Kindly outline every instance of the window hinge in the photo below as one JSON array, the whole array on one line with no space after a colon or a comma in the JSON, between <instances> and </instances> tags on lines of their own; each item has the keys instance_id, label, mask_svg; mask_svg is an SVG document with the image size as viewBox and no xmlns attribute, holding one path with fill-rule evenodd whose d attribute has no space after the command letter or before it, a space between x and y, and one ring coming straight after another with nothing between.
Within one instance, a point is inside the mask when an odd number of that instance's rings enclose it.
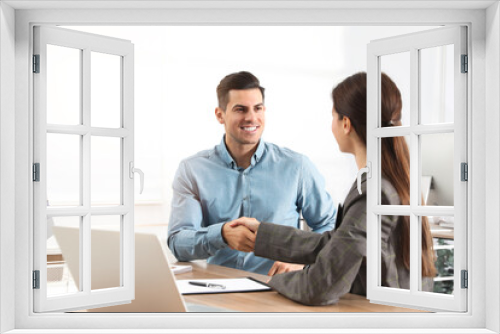
<instances>
[{"instance_id":1,"label":"window hinge","mask_svg":"<svg viewBox=\"0 0 500 334\"><path fill-rule=\"evenodd\" d=\"M40 271L38 270L34 270L33 273L33 289L40 289Z\"/></svg>"},{"instance_id":2,"label":"window hinge","mask_svg":"<svg viewBox=\"0 0 500 334\"><path fill-rule=\"evenodd\" d=\"M33 166L33 181L35 182L39 182L40 180L40 164L38 163L34 163Z\"/></svg>"},{"instance_id":3,"label":"window hinge","mask_svg":"<svg viewBox=\"0 0 500 334\"><path fill-rule=\"evenodd\" d=\"M40 55L36 55L38 54L34 55L33 56L33 73L40 73Z\"/></svg>"},{"instance_id":4,"label":"window hinge","mask_svg":"<svg viewBox=\"0 0 500 334\"><path fill-rule=\"evenodd\" d=\"M466 163L461 163L461 181L468 181L468 164Z\"/></svg>"},{"instance_id":5,"label":"window hinge","mask_svg":"<svg viewBox=\"0 0 500 334\"><path fill-rule=\"evenodd\" d=\"M461 73L468 73L468 56L466 55L461 55Z\"/></svg>"},{"instance_id":6,"label":"window hinge","mask_svg":"<svg viewBox=\"0 0 500 334\"><path fill-rule=\"evenodd\" d=\"M461 273L461 288L463 289L467 289L468 287L468 271L466 270L462 270Z\"/></svg>"}]
</instances>

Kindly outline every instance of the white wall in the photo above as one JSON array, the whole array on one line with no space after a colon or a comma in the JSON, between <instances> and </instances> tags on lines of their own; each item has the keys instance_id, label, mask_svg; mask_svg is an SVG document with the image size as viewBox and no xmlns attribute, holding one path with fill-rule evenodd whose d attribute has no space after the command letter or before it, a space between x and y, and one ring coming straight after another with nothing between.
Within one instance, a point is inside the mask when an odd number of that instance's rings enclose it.
<instances>
[{"instance_id":1,"label":"white wall","mask_svg":"<svg viewBox=\"0 0 500 334\"><path fill-rule=\"evenodd\" d=\"M486 225L486 242L491 254L486 254L486 273L485 277L488 290L486 297L487 306L486 313L486 327L496 332L500 332L500 286L492 280L500 276L500 248L498 243L500 232L499 224L500 220L500 177L499 173L500 159L500 119L499 115L500 105L499 85L500 71L500 5L496 3L488 8L486 18L486 67L487 71L486 82L486 145L486 154L485 173L487 177L486 188L486 219L495 223Z\"/></svg>"},{"instance_id":2,"label":"white wall","mask_svg":"<svg viewBox=\"0 0 500 334\"><path fill-rule=\"evenodd\" d=\"M15 111L14 105L15 59L15 20L14 11L10 6L0 2L0 89L0 217L0 333L14 328L14 305L15 301L14 290L15 283L14 276L14 223L14 195L15 191L14 182L14 154L15 150L14 139Z\"/></svg>"}]
</instances>

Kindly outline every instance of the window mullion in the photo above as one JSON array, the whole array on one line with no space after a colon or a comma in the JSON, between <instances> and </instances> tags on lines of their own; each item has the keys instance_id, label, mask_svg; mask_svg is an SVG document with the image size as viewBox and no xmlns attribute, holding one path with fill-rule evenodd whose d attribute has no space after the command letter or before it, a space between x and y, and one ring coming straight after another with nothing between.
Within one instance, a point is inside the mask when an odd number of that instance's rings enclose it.
<instances>
[{"instance_id":1,"label":"window mullion","mask_svg":"<svg viewBox=\"0 0 500 334\"><path fill-rule=\"evenodd\" d=\"M373 207L373 213L379 215L409 215L411 211L409 205L377 205Z\"/></svg>"},{"instance_id":2,"label":"window mullion","mask_svg":"<svg viewBox=\"0 0 500 334\"><path fill-rule=\"evenodd\" d=\"M85 209L90 209L90 200L91 202L90 193L90 171L91 167L90 160L90 145L91 141L90 132L90 107L91 103L90 88L90 49L83 49L82 70L82 88L81 93L82 97L82 125L87 130L82 139L82 155L81 159L82 163L82 186L81 188L83 192L82 197L82 204Z\"/></svg>"},{"instance_id":3,"label":"window mullion","mask_svg":"<svg viewBox=\"0 0 500 334\"><path fill-rule=\"evenodd\" d=\"M120 215L127 214L131 210L123 205L121 206L99 207L82 207L84 206L65 208L47 208L46 212L47 218L59 217L76 216L80 216L82 217L89 213L93 215Z\"/></svg>"},{"instance_id":4,"label":"window mullion","mask_svg":"<svg viewBox=\"0 0 500 334\"><path fill-rule=\"evenodd\" d=\"M82 155L81 159L82 163L81 185L82 193L82 205L86 213L83 217L82 221L80 249L81 258L80 282L83 293L90 293L91 289L91 219L90 211L91 203L91 162L90 158L91 154L91 133L88 131L82 137ZM82 88L81 92L82 96L82 123L85 128L89 130L91 124L90 115L91 98L90 93L91 89L90 85L91 81L90 75L90 49L84 48L82 55Z\"/></svg>"},{"instance_id":5,"label":"window mullion","mask_svg":"<svg viewBox=\"0 0 500 334\"><path fill-rule=\"evenodd\" d=\"M85 293L90 294L91 288L91 263L90 232L91 234L90 225L90 214L86 214L82 219L82 222L80 238L80 290Z\"/></svg>"},{"instance_id":6,"label":"window mullion","mask_svg":"<svg viewBox=\"0 0 500 334\"><path fill-rule=\"evenodd\" d=\"M410 221L410 290L412 294L418 291L419 254L418 239L418 218L415 214L414 209L418 208L420 191L419 180L420 164L419 137L413 130L410 134ZM412 130L415 129L419 122L419 62L418 51L415 47L410 50L410 126Z\"/></svg>"},{"instance_id":7,"label":"window mullion","mask_svg":"<svg viewBox=\"0 0 500 334\"><path fill-rule=\"evenodd\" d=\"M402 126L377 128L372 131L373 135L382 138L405 136L410 135L412 132L418 135L431 134L454 133L455 124L432 124L430 125Z\"/></svg>"},{"instance_id":8,"label":"window mullion","mask_svg":"<svg viewBox=\"0 0 500 334\"><path fill-rule=\"evenodd\" d=\"M47 124L46 129L48 133L65 134L82 135L82 136L88 133L95 136L114 137L118 137L122 138L126 137L130 135L130 131L127 129L112 129L106 128L92 127L84 125L67 125L51 124Z\"/></svg>"},{"instance_id":9,"label":"window mullion","mask_svg":"<svg viewBox=\"0 0 500 334\"><path fill-rule=\"evenodd\" d=\"M454 124L450 123L452 124L440 124L422 125L418 125L414 128L412 128L413 132L419 135L430 134L454 133L454 128L455 128Z\"/></svg>"}]
</instances>

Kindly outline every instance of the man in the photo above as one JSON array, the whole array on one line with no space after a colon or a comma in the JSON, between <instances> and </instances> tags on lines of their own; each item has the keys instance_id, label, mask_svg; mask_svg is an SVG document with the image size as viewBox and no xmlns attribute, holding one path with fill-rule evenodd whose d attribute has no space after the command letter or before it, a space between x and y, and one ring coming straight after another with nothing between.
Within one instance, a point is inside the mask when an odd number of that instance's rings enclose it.
<instances>
[{"instance_id":1,"label":"man","mask_svg":"<svg viewBox=\"0 0 500 334\"><path fill-rule=\"evenodd\" d=\"M265 125L264 89L255 76L248 72L238 72L226 76L217 88L219 106L215 110L216 119L225 126L225 134L221 143L210 150L203 151L181 162L173 183L174 194L168 232L168 246L180 262L208 258L209 263L271 275L299 269L303 266L270 261L256 255L235 250L252 251L256 237L244 226L230 227L228 223L240 217L252 217L258 220L299 227L300 212L313 231L320 232L331 230L335 224L336 209L329 195L324 188L324 180L308 158L295 152L264 142L261 138Z\"/></svg>"}]
</instances>

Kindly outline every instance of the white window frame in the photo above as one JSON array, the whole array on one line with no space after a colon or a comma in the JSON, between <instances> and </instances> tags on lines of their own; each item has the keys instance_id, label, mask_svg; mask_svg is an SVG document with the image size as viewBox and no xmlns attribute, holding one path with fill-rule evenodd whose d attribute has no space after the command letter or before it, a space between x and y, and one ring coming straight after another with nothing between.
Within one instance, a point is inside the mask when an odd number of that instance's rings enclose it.
<instances>
[{"instance_id":1,"label":"white window frame","mask_svg":"<svg viewBox=\"0 0 500 334\"><path fill-rule=\"evenodd\" d=\"M368 44L367 97L367 160L371 170L371 176L368 180L367 205L367 297L371 302L420 308L431 310L465 311L467 307L466 302L467 290L461 288L461 270L467 270L466 234L467 224L467 191L470 183L460 180L461 163L467 163L467 133L466 126L467 104L467 77L471 72L461 74L461 55L467 55L466 26L450 26L372 41ZM420 80L422 68L420 66L420 49L453 44L454 102L454 123L422 125L419 120L420 106ZM425 292L420 289L422 283L421 266L421 216L454 216L455 227L454 232L454 290L452 295ZM422 167L420 146L422 134L441 134L451 132L454 136L453 182L454 198L454 206L424 206L421 202L420 178ZM390 288L381 286L381 231L380 227L381 215L395 215L408 216L410 220L410 286L409 290ZM380 93L381 57L396 54L406 51L410 57L408 71L410 78L409 125L393 127L382 127L381 120ZM410 136L410 205L381 205L381 141L383 137Z\"/></svg>"},{"instance_id":2,"label":"white window frame","mask_svg":"<svg viewBox=\"0 0 500 334\"><path fill-rule=\"evenodd\" d=\"M71 332L71 328L93 328L97 334L99 329L126 328L182 328L187 325L196 332L195 328L267 328L279 333L284 323L291 328L329 329L356 327L365 332L377 332L376 328L397 328L398 333L413 331L417 327L422 332L440 332L436 328L464 329L467 333L489 333L499 331L499 276L500 262L496 256L485 265L485 251L499 253L499 226L500 210L497 205L500 199L499 147L500 139L498 135L500 102L498 94L500 87L499 51L500 47L500 12L497 1L481 2L433 2L430 8L416 2L405 9L389 9L387 2L356 3L356 9L346 2L331 2L331 8L315 7L313 2L285 2L281 4L256 2L240 5L228 3L222 8L214 2L205 2L192 5L189 9L176 9L174 1L169 9L129 10L69 9L37 10L55 3L41 1L18 3L32 10L14 10L8 5L17 6L15 1L0 3L1 64L2 74L0 90L2 110L0 177L2 181L15 176L15 183L2 183L0 207L2 211L0 262L0 279L2 331L14 329L21 333L26 329L45 329L66 328L65 333ZM31 285L32 253L32 185L29 179L31 165L32 119L30 65L32 24L134 24L231 25L237 24L329 25L364 24L371 25L466 24L469 28L469 43L470 68L476 74L469 77L469 129L470 175L473 180L470 187L471 208L469 214L471 241L468 245L470 274L468 291L469 311L464 314L441 313L426 314L279 314L271 316L263 314L226 314L222 315L184 314L109 315L33 314ZM16 128L15 143L5 141L14 137L4 128L9 125ZM15 213L7 199L15 191ZM15 154L15 175L12 162L5 160ZM446 9L459 4L463 9ZM15 73L3 70L15 66ZM489 178L486 184L484 165ZM99 6L94 2L88 1L87 5ZM11 97L15 92L15 109ZM10 289L15 281L15 293ZM11 312L11 305L15 305L15 313ZM15 35L15 64L14 59L14 31ZM115 2L111 6L121 6ZM11 84L15 80L15 89Z\"/></svg>"},{"instance_id":3,"label":"white window frame","mask_svg":"<svg viewBox=\"0 0 500 334\"><path fill-rule=\"evenodd\" d=\"M50 26L34 26L34 54L39 55L39 73L33 74L34 90L34 162L40 164L40 181L33 183L34 203L34 269L39 271L39 289L34 289L34 312L42 312L63 310L78 310L127 303L134 299L135 286L134 225L134 180L130 176L132 166L134 159L134 46L129 41ZM81 81L80 91L81 97L80 106L81 124L75 125L47 124L47 44L73 48L80 51ZM47 293L47 220L55 217L79 217L81 221L79 230L80 262L79 292L49 297ZM81 135L80 146L80 204L74 207L47 207L47 133ZM120 62L120 128L91 127L91 52L97 52L117 56ZM120 217L120 286L106 289L91 290L91 217L98 215L115 215ZM116 138L120 141L120 168L115 171L120 174L120 205L104 207L91 207L91 139L98 136Z\"/></svg>"}]
</instances>

